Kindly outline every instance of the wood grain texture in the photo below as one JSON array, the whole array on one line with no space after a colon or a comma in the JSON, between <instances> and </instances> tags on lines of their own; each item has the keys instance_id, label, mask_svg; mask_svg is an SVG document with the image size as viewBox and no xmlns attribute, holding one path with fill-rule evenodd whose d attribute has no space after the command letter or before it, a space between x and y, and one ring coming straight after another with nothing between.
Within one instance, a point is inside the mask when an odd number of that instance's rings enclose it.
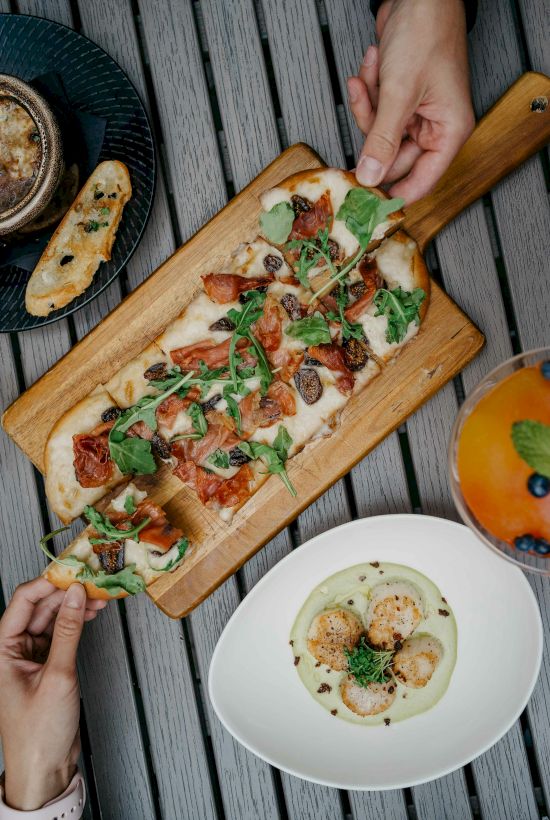
<instances>
[{"instance_id":1,"label":"wood grain texture","mask_svg":"<svg viewBox=\"0 0 550 820\"><path fill-rule=\"evenodd\" d=\"M73 23L70 3L65 0L17 0L17 6L19 13L35 15L61 23L72 28Z\"/></svg>"},{"instance_id":2,"label":"wood grain texture","mask_svg":"<svg viewBox=\"0 0 550 820\"><path fill-rule=\"evenodd\" d=\"M531 112L530 102L537 96L550 97L550 78L534 72L528 72L520 77L508 90L504 91L508 82L499 94L492 89L492 108L482 117L473 133L461 149L432 192L406 209L405 229L418 241L421 249L450 221L462 210L480 197L550 140L550 105L543 113ZM510 195L514 186L513 179L503 182L506 202L510 205ZM520 177L526 170L519 169L514 173ZM490 4L497 16L498 12L497 6ZM488 107L485 100L481 110L485 111ZM511 197L513 206L516 197ZM536 229L540 226L531 224Z\"/></svg>"},{"instance_id":3,"label":"wood grain texture","mask_svg":"<svg viewBox=\"0 0 550 820\"><path fill-rule=\"evenodd\" d=\"M519 7L521 11L521 19L525 33L528 55L533 69L550 75L550 6L542 0L519 0Z\"/></svg>"}]
</instances>

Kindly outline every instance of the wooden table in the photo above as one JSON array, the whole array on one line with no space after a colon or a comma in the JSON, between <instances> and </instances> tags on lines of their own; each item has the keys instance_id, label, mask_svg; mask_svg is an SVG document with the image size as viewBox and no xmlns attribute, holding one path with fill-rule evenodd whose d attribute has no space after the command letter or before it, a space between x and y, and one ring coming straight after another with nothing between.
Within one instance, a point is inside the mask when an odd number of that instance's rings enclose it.
<instances>
[{"instance_id":1,"label":"wooden table","mask_svg":"<svg viewBox=\"0 0 550 820\"><path fill-rule=\"evenodd\" d=\"M355 517L382 513L415 511L457 519L447 480L446 447L459 402L489 369L516 351L550 344L548 155L534 157L450 225L438 238L428 257L433 274L487 335L487 347L456 381L445 388L351 472L324 495L183 622L170 622L145 597L111 604L85 632L80 653L83 759L90 795L87 816L135 820L143 818L248 818L294 820L493 818L540 818L548 815L550 803L550 656L545 652L541 677L524 715L497 745L459 772L413 789L381 793L343 792L311 784L275 770L238 745L215 719L205 689L209 660L220 632L246 592L282 556L315 534ZM141 244L124 273L102 296L69 319L36 331L0 337L2 408L33 382L215 212L291 142L306 141L330 164L352 167L362 142L346 106L345 78L356 70L375 30L366 0L141 0L0 0L0 10L36 14L76 27L110 53L128 73L150 112L160 150L160 172L152 216ZM549 16L546 0L481 0L478 21L470 38L473 92L477 114L484 112L523 71L531 67L550 74ZM26 458L2 435L0 446L2 468L0 576L6 601L16 585L38 574L44 565L36 543L52 523L40 478ZM547 636L550 630L550 586L546 580L530 579L540 604Z\"/></svg>"}]
</instances>

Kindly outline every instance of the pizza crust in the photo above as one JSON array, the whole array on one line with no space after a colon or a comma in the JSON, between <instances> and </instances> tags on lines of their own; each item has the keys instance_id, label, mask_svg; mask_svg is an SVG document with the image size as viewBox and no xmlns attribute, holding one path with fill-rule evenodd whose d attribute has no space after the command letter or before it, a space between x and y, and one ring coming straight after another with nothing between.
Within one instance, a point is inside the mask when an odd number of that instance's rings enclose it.
<instances>
[{"instance_id":1,"label":"pizza crust","mask_svg":"<svg viewBox=\"0 0 550 820\"><path fill-rule=\"evenodd\" d=\"M72 437L76 434L89 432L101 422L101 413L116 404L111 395L103 389L90 394L75 405L59 419L48 436L44 454L46 494L53 510L64 523L69 523L81 514L86 505L93 505L111 489L124 480L124 476L115 464L112 480L107 484L96 488L83 488L77 481L73 464L74 458Z\"/></svg>"},{"instance_id":2,"label":"pizza crust","mask_svg":"<svg viewBox=\"0 0 550 820\"><path fill-rule=\"evenodd\" d=\"M125 409L131 406L144 396L158 394L158 392L143 375L145 371L153 365L159 363L166 363L168 367L172 367L172 362L156 343L152 342L140 354L125 365L103 386L119 407Z\"/></svg>"}]
</instances>

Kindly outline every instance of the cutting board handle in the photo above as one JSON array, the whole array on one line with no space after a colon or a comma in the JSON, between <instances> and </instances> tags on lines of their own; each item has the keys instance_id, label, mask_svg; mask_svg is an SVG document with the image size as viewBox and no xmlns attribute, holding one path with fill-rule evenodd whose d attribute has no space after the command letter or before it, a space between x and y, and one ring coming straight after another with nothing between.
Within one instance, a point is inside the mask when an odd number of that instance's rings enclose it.
<instances>
[{"instance_id":1,"label":"cutting board handle","mask_svg":"<svg viewBox=\"0 0 550 820\"><path fill-rule=\"evenodd\" d=\"M407 207L404 228L416 239L422 251L430 240L448 223L469 205L487 192L501 179L550 141L550 78L538 72L527 72L520 77L483 117L431 194Z\"/></svg>"}]
</instances>

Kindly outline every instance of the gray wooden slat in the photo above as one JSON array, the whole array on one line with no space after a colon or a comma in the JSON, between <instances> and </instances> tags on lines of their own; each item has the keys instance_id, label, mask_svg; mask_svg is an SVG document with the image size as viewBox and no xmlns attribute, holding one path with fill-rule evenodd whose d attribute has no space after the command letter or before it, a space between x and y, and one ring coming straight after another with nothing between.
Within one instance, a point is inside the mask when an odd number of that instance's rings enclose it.
<instances>
[{"instance_id":1,"label":"gray wooden slat","mask_svg":"<svg viewBox=\"0 0 550 820\"><path fill-rule=\"evenodd\" d=\"M140 10L154 86L159 102L166 153L181 235L186 238L224 204L226 193L191 8L190 4L164 3L161 11L142 3ZM234 741L218 722L208 702L207 708L225 812L228 817L258 817L275 818L279 815L271 769ZM240 602L236 582L233 577L192 614L188 620L197 651L198 664L201 681L206 681L209 662L215 643L229 616Z\"/></svg>"},{"instance_id":2,"label":"gray wooden slat","mask_svg":"<svg viewBox=\"0 0 550 820\"><path fill-rule=\"evenodd\" d=\"M17 8L20 13L29 14L52 20L63 24L70 27L73 25L70 3L65 0L17 0Z\"/></svg>"},{"instance_id":3,"label":"gray wooden slat","mask_svg":"<svg viewBox=\"0 0 550 820\"><path fill-rule=\"evenodd\" d=\"M521 17L525 33L528 53L532 69L550 74L550 46L549 41L550 33L550 8L546 0L519 0L519 5L521 12Z\"/></svg>"},{"instance_id":4,"label":"gray wooden slat","mask_svg":"<svg viewBox=\"0 0 550 820\"><path fill-rule=\"evenodd\" d=\"M337 67L342 99L346 102L348 97L346 79L357 74L368 45L376 42L375 23L368 0L340 0L338 4L329 2L325 6L332 46ZM364 135L357 127L347 102L344 107L344 111L350 134L354 157L358 157L364 141Z\"/></svg>"}]
</instances>

